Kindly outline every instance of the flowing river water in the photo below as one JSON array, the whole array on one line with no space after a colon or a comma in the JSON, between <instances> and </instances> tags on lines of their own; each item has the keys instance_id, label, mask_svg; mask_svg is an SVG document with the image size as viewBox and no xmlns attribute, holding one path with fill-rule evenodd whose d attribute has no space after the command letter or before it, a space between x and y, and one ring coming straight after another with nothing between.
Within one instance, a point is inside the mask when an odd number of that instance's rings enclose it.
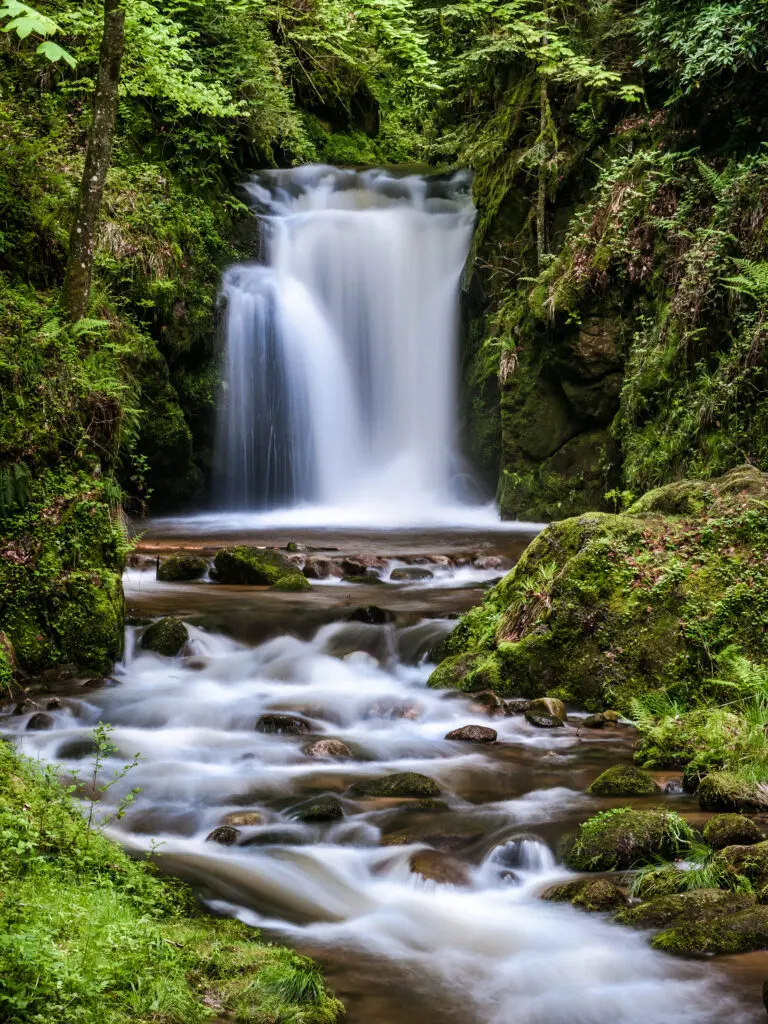
<instances>
[{"instance_id":1,"label":"flowing river water","mask_svg":"<svg viewBox=\"0 0 768 1024\"><path fill-rule=\"evenodd\" d=\"M127 570L125 582L131 620L124 659L107 685L74 685L62 694L50 730L29 731L27 714L5 720L25 753L54 763L88 783L91 731L100 720L111 724L117 752L102 769L104 779L139 752L140 763L104 795L98 813L109 811L134 786L141 791L111 833L138 855L152 855L161 868L190 880L214 911L237 916L319 959L347 1008L350 1024L710 1024L764 1020L759 988L768 968L767 955L693 962L653 952L645 935L611 924L606 918L539 900L540 891L568 874L557 861L558 842L567 831L599 809L625 802L588 797L585 788L607 765L630 760L634 736L627 727L595 732L580 728L579 709L572 709L566 729L537 731L520 716L493 717L467 697L427 689L427 651L452 625L451 617L481 600L484 586L517 559L531 532L499 529L495 532L308 533L292 537L339 559L346 553L386 555L385 577L392 566L426 561L433 578L399 584L314 583L309 593L281 594L259 588L157 583L152 563ZM438 801L358 797L349 788L354 781L403 771L423 772L441 787ZM143 622L173 611L190 627L190 642L178 658L165 658L139 649ZM344 817L331 822L299 823L295 810L309 799L331 793L340 800ZM301 736L263 734L254 728L265 713L303 715L311 732ZM471 723L489 725L499 733L495 745L446 741L449 730ZM206 839L231 813L254 812L230 847ZM428 881L411 870L412 857L426 853L448 872L454 885ZM177 529L149 530L139 549L152 556L180 543ZM350 748L351 758L311 757L305 750L317 738L338 738ZM349 620L355 608L372 605L388 610L388 622L377 625ZM697 822L703 820L690 797L671 793L659 799ZM209 553L226 538L196 533L184 542ZM284 545L289 536L273 532L238 538ZM471 565L478 555L501 558L481 569Z\"/></svg>"}]
</instances>

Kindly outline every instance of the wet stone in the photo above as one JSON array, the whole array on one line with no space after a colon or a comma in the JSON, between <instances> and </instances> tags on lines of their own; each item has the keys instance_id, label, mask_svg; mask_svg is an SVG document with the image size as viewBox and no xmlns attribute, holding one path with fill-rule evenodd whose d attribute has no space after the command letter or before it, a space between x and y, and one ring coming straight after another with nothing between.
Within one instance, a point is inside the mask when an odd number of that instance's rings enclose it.
<instances>
[{"instance_id":1,"label":"wet stone","mask_svg":"<svg viewBox=\"0 0 768 1024\"><path fill-rule=\"evenodd\" d=\"M441 851L432 849L417 851L409 858L409 866L412 873L420 875L424 880L442 884L461 886L468 886L471 882L469 870L465 864Z\"/></svg>"},{"instance_id":2,"label":"wet stone","mask_svg":"<svg viewBox=\"0 0 768 1024\"><path fill-rule=\"evenodd\" d=\"M255 727L258 732L269 734L290 735L308 735L312 732L310 723L301 717L287 714L274 713L262 715L258 720Z\"/></svg>"},{"instance_id":3,"label":"wet stone","mask_svg":"<svg viewBox=\"0 0 768 1024\"><path fill-rule=\"evenodd\" d=\"M538 728L547 729L560 728L564 727L564 723L559 717L550 714L536 713L530 710L525 713L526 720L532 725Z\"/></svg>"},{"instance_id":4,"label":"wet stone","mask_svg":"<svg viewBox=\"0 0 768 1024\"><path fill-rule=\"evenodd\" d=\"M54 720L51 715L44 712L37 712L31 716L26 726L27 730L48 730L54 727Z\"/></svg>"},{"instance_id":5,"label":"wet stone","mask_svg":"<svg viewBox=\"0 0 768 1024\"><path fill-rule=\"evenodd\" d=\"M346 744L339 740L335 739L321 739L304 748L304 752L310 756L320 758L351 758L352 754Z\"/></svg>"},{"instance_id":6,"label":"wet stone","mask_svg":"<svg viewBox=\"0 0 768 1024\"><path fill-rule=\"evenodd\" d=\"M491 690L485 690L471 695L473 705L486 711L490 716L505 716L507 713L507 704Z\"/></svg>"},{"instance_id":7,"label":"wet stone","mask_svg":"<svg viewBox=\"0 0 768 1024\"><path fill-rule=\"evenodd\" d=\"M532 700L529 711L532 715L550 715L558 718L564 723L567 719L567 712L564 703L559 699L547 697L543 697Z\"/></svg>"},{"instance_id":8,"label":"wet stone","mask_svg":"<svg viewBox=\"0 0 768 1024\"><path fill-rule=\"evenodd\" d=\"M582 727L592 729L601 729L605 727L607 723L607 721L602 713L598 713L587 717L580 723Z\"/></svg>"},{"instance_id":9,"label":"wet stone","mask_svg":"<svg viewBox=\"0 0 768 1024\"><path fill-rule=\"evenodd\" d=\"M620 888L607 879L579 879L552 886L542 894L542 900L554 902L567 902L580 909L590 912L605 912L621 910L627 906L627 898Z\"/></svg>"},{"instance_id":10,"label":"wet stone","mask_svg":"<svg viewBox=\"0 0 768 1024\"><path fill-rule=\"evenodd\" d=\"M434 575L432 571L426 568L418 566L408 566L405 567L393 569L389 577L392 582L415 581L422 581L433 578Z\"/></svg>"},{"instance_id":11,"label":"wet stone","mask_svg":"<svg viewBox=\"0 0 768 1024\"><path fill-rule=\"evenodd\" d=\"M242 811L232 812L226 815L223 820L223 826L232 826L249 827L264 825L265 818L260 812L254 811L246 810Z\"/></svg>"},{"instance_id":12,"label":"wet stone","mask_svg":"<svg viewBox=\"0 0 768 1024\"><path fill-rule=\"evenodd\" d=\"M188 640L188 632L186 627L180 619L174 616L167 616L151 624L145 631L142 637L140 645L142 649L168 657L174 657L178 655Z\"/></svg>"},{"instance_id":13,"label":"wet stone","mask_svg":"<svg viewBox=\"0 0 768 1024\"><path fill-rule=\"evenodd\" d=\"M389 611L376 606L371 605L354 609L348 617L348 621L355 622L359 622L370 625L383 625L390 622L394 619L394 615Z\"/></svg>"},{"instance_id":14,"label":"wet stone","mask_svg":"<svg viewBox=\"0 0 768 1024\"><path fill-rule=\"evenodd\" d=\"M313 557L307 559L303 568L303 575L309 579L319 580L328 578L332 574L333 563L329 559Z\"/></svg>"},{"instance_id":15,"label":"wet stone","mask_svg":"<svg viewBox=\"0 0 768 1024\"><path fill-rule=\"evenodd\" d=\"M440 792L439 786L431 779L419 773L413 772L404 772L381 777L359 780L350 787L351 793L362 796L381 797L417 798L438 796Z\"/></svg>"},{"instance_id":16,"label":"wet stone","mask_svg":"<svg viewBox=\"0 0 768 1024\"><path fill-rule=\"evenodd\" d=\"M497 734L496 730L480 725L471 724L454 730L445 735L445 739L457 741L483 743L490 743L495 742L497 738Z\"/></svg>"},{"instance_id":17,"label":"wet stone","mask_svg":"<svg viewBox=\"0 0 768 1024\"><path fill-rule=\"evenodd\" d=\"M523 715L531 709L531 701L523 699L513 699L506 702L505 708L507 716Z\"/></svg>"},{"instance_id":18,"label":"wet stone","mask_svg":"<svg viewBox=\"0 0 768 1024\"><path fill-rule=\"evenodd\" d=\"M306 824L325 823L341 820L344 816L344 812L341 802L335 797L331 795L325 795L310 801L293 809L292 814L293 818Z\"/></svg>"},{"instance_id":19,"label":"wet stone","mask_svg":"<svg viewBox=\"0 0 768 1024\"><path fill-rule=\"evenodd\" d=\"M206 842L214 842L221 845L230 846L235 844L240 834L238 829L230 825L222 825L212 830L206 838Z\"/></svg>"}]
</instances>

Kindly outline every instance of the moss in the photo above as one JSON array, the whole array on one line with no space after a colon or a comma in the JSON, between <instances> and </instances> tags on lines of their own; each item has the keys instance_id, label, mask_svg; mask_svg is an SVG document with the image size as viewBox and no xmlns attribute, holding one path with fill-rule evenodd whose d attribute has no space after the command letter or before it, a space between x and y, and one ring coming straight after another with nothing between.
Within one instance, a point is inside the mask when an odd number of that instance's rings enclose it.
<instances>
[{"instance_id":1,"label":"moss","mask_svg":"<svg viewBox=\"0 0 768 1024\"><path fill-rule=\"evenodd\" d=\"M761 841L755 844L727 846L718 856L719 862L735 873L747 879L755 889L765 892L768 881L768 841ZM760 898L765 900L764 896Z\"/></svg>"},{"instance_id":2,"label":"moss","mask_svg":"<svg viewBox=\"0 0 768 1024\"><path fill-rule=\"evenodd\" d=\"M725 709L697 709L689 712L669 717L645 730L635 755L636 760L646 768L680 770L690 765L703 775L708 768L720 767L743 729L743 723L737 715Z\"/></svg>"},{"instance_id":3,"label":"moss","mask_svg":"<svg viewBox=\"0 0 768 1024\"><path fill-rule=\"evenodd\" d=\"M563 862L572 869L578 871L603 871L623 869L650 863L660 858L672 858L683 852L693 839L693 831L677 813L658 810L639 811L628 808L618 808L596 815L580 826L577 835L567 843L563 853Z\"/></svg>"},{"instance_id":4,"label":"moss","mask_svg":"<svg viewBox=\"0 0 768 1024\"><path fill-rule=\"evenodd\" d=\"M589 786L587 792L593 795L612 797L631 796L643 796L654 795L660 791L652 777L645 772L628 765L617 765L606 770Z\"/></svg>"},{"instance_id":5,"label":"moss","mask_svg":"<svg viewBox=\"0 0 768 1024\"><path fill-rule=\"evenodd\" d=\"M621 889L612 882L606 879L580 879L554 886L544 892L542 898L552 902L568 902L573 906L589 912L607 912L616 911L626 906L627 900Z\"/></svg>"},{"instance_id":6,"label":"moss","mask_svg":"<svg viewBox=\"0 0 768 1024\"><path fill-rule=\"evenodd\" d=\"M282 589L301 590L309 590L312 586L296 567L276 550L244 546L218 551L214 559L214 570L216 578L220 583L233 584L276 586Z\"/></svg>"},{"instance_id":7,"label":"moss","mask_svg":"<svg viewBox=\"0 0 768 1024\"><path fill-rule=\"evenodd\" d=\"M744 912L719 916L702 924L683 923L673 928L666 929L655 936L652 942L653 948L669 953L684 955L720 955L748 953L768 948L768 907L760 906Z\"/></svg>"},{"instance_id":8,"label":"moss","mask_svg":"<svg viewBox=\"0 0 768 1024\"><path fill-rule=\"evenodd\" d=\"M756 904L756 897L751 893L735 893L713 888L705 888L683 893L679 893L659 897L624 910L616 917L619 923L632 925L644 929L660 929L686 922L694 924L706 923L716 916L736 914L752 909Z\"/></svg>"},{"instance_id":9,"label":"moss","mask_svg":"<svg viewBox=\"0 0 768 1024\"><path fill-rule=\"evenodd\" d=\"M498 658L490 654L460 655L446 658L429 677L428 686L435 688L452 688L467 692L480 692L487 689L496 690L502 683L500 675L500 666Z\"/></svg>"},{"instance_id":10,"label":"moss","mask_svg":"<svg viewBox=\"0 0 768 1024\"><path fill-rule=\"evenodd\" d=\"M748 782L736 775L728 772L711 772L702 779L697 791L700 805L703 809L717 811L758 811L768 809L768 794L763 787Z\"/></svg>"},{"instance_id":11,"label":"moss","mask_svg":"<svg viewBox=\"0 0 768 1024\"><path fill-rule=\"evenodd\" d=\"M354 783L349 791L360 796L377 797L426 798L440 796L440 788L432 779L415 772L405 772L381 777L361 780Z\"/></svg>"},{"instance_id":12,"label":"moss","mask_svg":"<svg viewBox=\"0 0 768 1024\"><path fill-rule=\"evenodd\" d=\"M332 822L342 819L344 815L343 807L337 798L331 795L324 795L313 799L297 807L291 812L291 816L297 820L307 824Z\"/></svg>"},{"instance_id":13,"label":"moss","mask_svg":"<svg viewBox=\"0 0 768 1024\"><path fill-rule=\"evenodd\" d=\"M171 554L162 560L157 570L157 579L164 582L188 581L200 579L207 572L208 564L205 559L186 551L179 551Z\"/></svg>"},{"instance_id":14,"label":"moss","mask_svg":"<svg viewBox=\"0 0 768 1024\"><path fill-rule=\"evenodd\" d=\"M704 827L703 834L704 840L717 850L736 845L747 845L759 843L764 839L763 833L752 820L740 814L730 813L714 814Z\"/></svg>"},{"instance_id":15,"label":"moss","mask_svg":"<svg viewBox=\"0 0 768 1024\"><path fill-rule=\"evenodd\" d=\"M146 628L141 640L141 646L143 650L147 650L168 657L174 657L178 655L188 640L188 630L181 620L171 615L158 620Z\"/></svg>"}]
</instances>

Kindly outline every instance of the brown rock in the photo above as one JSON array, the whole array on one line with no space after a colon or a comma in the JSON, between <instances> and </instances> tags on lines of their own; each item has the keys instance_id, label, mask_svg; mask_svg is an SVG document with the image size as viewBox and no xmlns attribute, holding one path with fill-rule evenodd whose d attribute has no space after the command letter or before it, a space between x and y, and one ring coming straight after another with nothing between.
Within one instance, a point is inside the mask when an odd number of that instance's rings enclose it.
<instances>
[{"instance_id":1,"label":"brown rock","mask_svg":"<svg viewBox=\"0 0 768 1024\"><path fill-rule=\"evenodd\" d=\"M530 713L536 715L552 715L558 718L564 723L567 719L567 712L563 702L555 698L545 697L541 697L532 701L529 710Z\"/></svg>"},{"instance_id":2,"label":"brown rock","mask_svg":"<svg viewBox=\"0 0 768 1024\"><path fill-rule=\"evenodd\" d=\"M206 842L214 842L221 845L230 846L235 844L240 834L238 829L229 825L223 825L212 830L206 838Z\"/></svg>"},{"instance_id":3,"label":"brown rock","mask_svg":"<svg viewBox=\"0 0 768 1024\"><path fill-rule=\"evenodd\" d=\"M279 713L263 714L256 723L256 731L269 734L296 735L308 735L311 731L311 726L306 720L294 715Z\"/></svg>"},{"instance_id":4,"label":"brown rock","mask_svg":"<svg viewBox=\"0 0 768 1024\"><path fill-rule=\"evenodd\" d=\"M310 756L320 758L351 758L352 754L348 747L342 741L335 739L321 739L311 744L304 749L305 753Z\"/></svg>"},{"instance_id":5,"label":"brown rock","mask_svg":"<svg viewBox=\"0 0 768 1024\"><path fill-rule=\"evenodd\" d=\"M256 811L246 810L244 811L232 812L226 815L223 820L223 826L241 826L245 827L252 826L258 826L265 823L265 819L263 815Z\"/></svg>"},{"instance_id":6,"label":"brown rock","mask_svg":"<svg viewBox=\"0 0 768 1024\"><path fill-rule=\"evenodd\" d=\"M409 860L410 872L420 875L423 879L437 883L461 886L467 886L471 883L468 867L460 861L440 851L432 849L426 849L414 853Z\"/></svg>"},{"instance_id":7,"label":"brown rock","mask_svg":"<svg viewBox=\"0 0 768 1024\"><path fill-rule=\"evenodd\" d=\"M507 704L491 690L485 690L474 694L473 693L471 698L473 706L485 710L490 716L506 716L507 712Z\"/></svg>"},{"instance_id":8,"label":"brown rock","mask_svg":"<svg viewBox=\"0 0 768 1024\"><path fill-rule=\"evenodd\" d=\"M488 743L496 742L497 734L496 730L480 725L471 724L454 730L445 735L445 739L450 740L467 742Z\"/></svg>"}]
</instances>

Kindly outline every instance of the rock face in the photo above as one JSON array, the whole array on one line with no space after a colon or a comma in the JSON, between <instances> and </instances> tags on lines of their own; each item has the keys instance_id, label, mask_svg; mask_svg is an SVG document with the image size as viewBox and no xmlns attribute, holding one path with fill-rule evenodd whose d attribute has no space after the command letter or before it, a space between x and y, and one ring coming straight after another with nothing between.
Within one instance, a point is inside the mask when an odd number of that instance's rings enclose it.
<instances>
[{"instance_id":1,"label":"rock face","mask_svg":"<svg viewBox=\"0 0 768 1024\"><path fill-rule=\"evenodd\" d=\"M414 772L404 772L377 778L366 779L355 782L350 788L350 792L360 796L410 798L435 797L441 793L440 788L433 780L421 774Z\"/></svg>"},{"instance_id":2,"label":"rock face","mask_svg":"<svg viewBox=\"0 0 768 1024\"><path fill-rule=\"evenodd\" d=\"M291 812L293 818L306 824L325 823L341 820L344 816L344 812L341 802L335 797L331 795L324 795L311 800L297 807Z\"/></svg>"},{"instance_id":3,"label":"rock face","mask_svg":"<svg viewBox=\"0 0 768 1024\"><path fill-rule=\"evenodd\" d=\"M690 693L706 681L708 659L735 642L754 662L768 661L768 638L760 605L747 596L768 590L768 562L754 553L764 551L768 524L768 476L751 467L742 467L712 481L670 485L646 496L624 514L590 513L549 525L529 546L517 564L486 596L482 605L465 614L436 652L441 659L428 684L471 692L490 688L503 697L537 698L542 692L595 712L607 706L628 713L632 699L654 690L680 686ZM675 587L658 586L660 580L675 578Z\"/></svg>"},{"instance_id":4,"label":"rock face","mask_svg":"<svg viewBox=\"0 0 768 1024\"><path fill-rule=\"evenodd\" d=\"M420 875L423 879L437 883L459 886L467 886L471 883L468 868L462 862L438 850L430 849L416 852L410 857L409 864L412 873Z\"/></svg>"},{"instance_id":5,"label":"rock face","mask_svg":"<svg viewBox=\"0 0 768 1024\"><path fill-rule=\"evenodd\" d=\"M672 859L682 854L694 839L693 831L681 817L675 813L659 810L638 811L627 808L619 808L596 815L581 825L576 836L566 843L562 852L563 863L574 871L605 871L625 869L655 862L661 858Z\"/></svg>"},{"instance_id":6,"label":"rock face","mask_svg":"<svg viewBox=\"0 0 768 1024\"><path fill-rule=\"evenodd\" d=\"M620 910L627 906L627 898L620 888L608 879L580 879L556 885L546 890L542 895L542 899L553 902L567 902L576 907L591 912L607 912Z\"/></svg>"},{"instance_id":7,"label":"rock face","mask_svg":"<svg viewBox=\"0 0 768 1024\"><path fill-rule=\"evenodd\" d=\"M302 591L311 589L309 582L293 563L278 551L246 546L240 546L233 548L219 550L214 559L214 575L218 582L229 584L270 586L282 589Z\"/></svg>"},{"instance_id":8,"label":"rock face","mask_svg":"<svg viewBox=\"0 0 768 1024\"><path fill-rule=\"evenodd\" d=\"M733 813L715 814L706 824L703 830L703 837L714 849L719 850L732 846L743 846L761 843L765 837L754 821L742 815Z\"/></svg>"},{"instance_id":9,"label":"rock face","mask_svg":"<svg viewBox=\"0 0 768 1024\"><path fill-rule=\"evenodd\" d=\"M490 743L495 742L497 738L497 734L496 730L480 725L468 725L449 732L444 739L448 740L482 743Z\"/></svg>"},{"instance_id":10,"label":"rock face","mask_svg":"<svg viewBox=\"0 0 768 1024\"><path fill-rule=\"evenodd\" d=\"M201 557L186 551L181 550L171 554L161 561L157 569L157 579L164 582L177 582L192 581L202 578L208 570L208 562Z\"/></svg>"},{"instance_id":11,"label":"rock face","mask_svg":"<svg viewBox=\"0 0 768 1024\"><path fill-rule=\"evenodd\" d=\"M768 786L758 786L745 782L737 776L724 772L711 772L700 781L697 793L700 805L703 809L715 811L754 812L768 809Z\"/></svg>"},{"instance_id":12,"label":"rock face","mask_svg":"<svg viewBox=\"0 0 768 1024\"><path fill-rule=\"evenodd\" d=\"M644 796L653 795L661 791L648 773L629 765L617 765L606 770L589 786L587 792L593 795L612 797L631 796Z\"/></svg>"},{"instance_id":13,"label":"rock face","mask_svg":"<svg viewBox=\"0 0 768 1024\"><path fill-rule=\"evenodd\" d=\"M181 620L173 616L169 616L152 623L145 631L141 640L141 648L168 657L174 657L179 654L186 643L189 637L187 628Z\"/></svg>"},{"instance_id":14,"label":"rock face","mask_svg":"<svg viewBox=\"0 0 768 1024\"><path fill-rule=\"evenodd\" d=\"M352 754L346 744L339 740L335 739L321 739L311 744L305 748L305 753L310 756L318 758L351 758Z\"/></svg>"},{"instance_id":15,"label":"rock face","mask_svg":"<svg viewBox=\"0 0 768 1024\"><path fill-rule=\"evenodd\" d=\"M715 889L699 889L655 899L620 912L617 918L620 922L658 931L652 942L654 948L668 952L687 955L728 954L744 953L768 948L768 906L757 906L755 893L738 893Z\"/></svg>"},{"instance_id":16,"label":"rock face","mask_svg":"<svg viewBox=\"0 0 768 1024\"><path fill-rule=\"evenodd\" d=\"M281 713L271 713L260 716L255 727L258 732L270 734L291 735L308 735L311 731L311 726L309 722L299 716Z\"/></svg>"}]
</instances>

